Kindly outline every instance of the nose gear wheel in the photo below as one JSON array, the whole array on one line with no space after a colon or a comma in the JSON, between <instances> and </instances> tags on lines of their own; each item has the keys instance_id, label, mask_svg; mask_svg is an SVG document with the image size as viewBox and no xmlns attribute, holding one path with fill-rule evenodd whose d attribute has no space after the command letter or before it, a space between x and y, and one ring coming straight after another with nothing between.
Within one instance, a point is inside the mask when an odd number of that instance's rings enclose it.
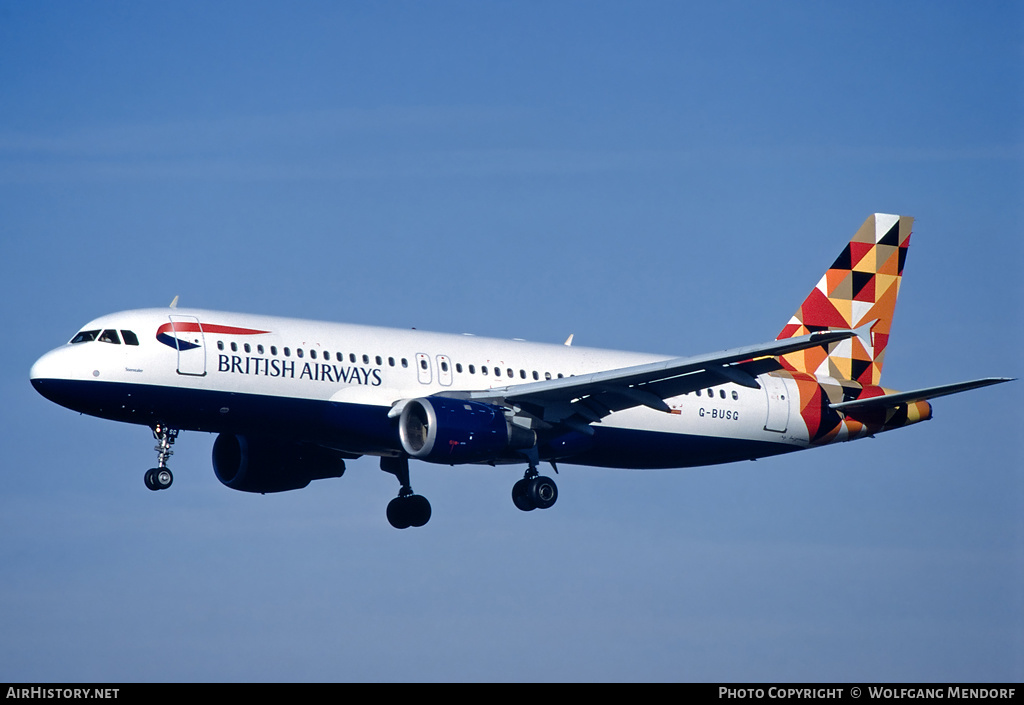
<instances>
[{"instance_id":1,"label":"nose gear wheel","mask_svg":"<svg viewBox=\"0 0 1024 705\"><path fill-rule=\"evenodd\" d=\"M154 448L158 454L158 466L147 471L144 476L144 481L147 488L154 491L169 488L173 482L173 475L166 465L168 459L173 453L171 447L176 440L179 430L169 428L162 424L157 424L153 429L153 434L158 443Z\"/></svg>"}]
</instances>

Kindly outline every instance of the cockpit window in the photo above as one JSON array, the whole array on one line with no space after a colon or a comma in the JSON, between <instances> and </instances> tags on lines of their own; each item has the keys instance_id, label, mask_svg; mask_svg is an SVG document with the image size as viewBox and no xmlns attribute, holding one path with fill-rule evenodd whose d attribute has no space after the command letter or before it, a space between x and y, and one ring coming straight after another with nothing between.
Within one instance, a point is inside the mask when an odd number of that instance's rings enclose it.
<instances>
[{"instance_id":1,"label":"cockpit window","mask_svg":"<svg viewBox=\"0 0 1024 705\"><path fill-rule=\"evenodd\" d=\"M89 331L80 331L70 342L70 344L76 344L96 340L100 333L99 329Z\"/></svg>"},{"instance_id":2,"label":"cockpit window","mask_svg":"<svg viewBox=\"0 0 1024 705\"><path fill-rule=\"evenodd\" d=\"M120 338L117 330L110 329L103 330L94 330L80 331L69 343L74 344L99 340L97 341L115 344L121 344L121 338L123 338L125 344L137 346L140 344L137 336L132 330L120 330Z\"/></svg>"}]
</instances>

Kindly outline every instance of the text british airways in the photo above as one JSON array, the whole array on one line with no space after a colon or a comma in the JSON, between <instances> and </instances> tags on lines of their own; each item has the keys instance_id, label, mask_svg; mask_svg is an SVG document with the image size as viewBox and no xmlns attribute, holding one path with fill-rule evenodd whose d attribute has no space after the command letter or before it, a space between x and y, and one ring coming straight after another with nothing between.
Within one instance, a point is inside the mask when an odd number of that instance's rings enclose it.
<instances>
[{"instance_id":1,"label":"text british airways","mask_svg":"<svg viewBox=\"0 0 1024 705\"><path fill-rule=\"evenodd\" d=\"M219 354L218 372L296 379L306 378L315 381L373 386L380 386L382 382L380 369L312 362L302 362L290 360Z\"/></svg>"}]
</instances>

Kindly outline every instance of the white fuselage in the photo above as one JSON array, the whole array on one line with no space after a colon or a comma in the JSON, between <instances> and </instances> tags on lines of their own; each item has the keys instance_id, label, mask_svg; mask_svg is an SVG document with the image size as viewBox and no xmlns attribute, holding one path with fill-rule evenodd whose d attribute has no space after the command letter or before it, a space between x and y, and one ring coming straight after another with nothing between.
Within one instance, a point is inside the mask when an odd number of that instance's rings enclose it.
<instances>
[{"instance_id":1,"label":"white fuselage","mask_svg":"<svg viewBox=\"0 0 1024 705\"><path fill-rule=\"evenodd\" d=\"M103 417L149 425L164 423L184 429L238 432L256 425L294 436L302 423L311 427L312 440L355 453L388 454L397 449L397 435L388 439L387 414L396 403L413 398L498 388L627 367L668 359L664 356L538 343L190 309L143 309L105 315L85 325L82 332L127 331L139 340L137 345L127 344L125 334L115 343L96 339L64 345L41 357L30 373L41 392L65 406ZM613 413L594 426L600 434L613 430L620 432L612 442L639 445L611 452L607 463L596 456L603 443L581 458L587 464L639 467L678 467L773 454L808 446L808 433L798 414L790 414L791 380L760 375L761 389L725 383L665 400L673 414L638 406ZM750 441L751 448L722 453L719 444L678 443L682 438ZM373 423L346 424L355 414L373 416ZM616 460L632 455L635 463Z\"/></svg>"}]
</instances>

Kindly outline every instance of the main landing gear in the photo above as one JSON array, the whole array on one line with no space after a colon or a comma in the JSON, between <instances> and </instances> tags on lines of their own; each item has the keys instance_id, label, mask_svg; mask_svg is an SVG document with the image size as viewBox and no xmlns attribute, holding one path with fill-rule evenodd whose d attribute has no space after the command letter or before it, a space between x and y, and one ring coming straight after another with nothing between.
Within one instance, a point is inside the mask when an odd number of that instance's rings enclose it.
<instances>
[{"instance_id":1,"label":"main landing gear","mask_svg":"<svg viewBox=\"0 0 1024 705\"><path fill-rule=\"evenodd\" d=\"M401 485L398 497L394 498L387 506L387 517L392 526L398 529L423 526L429 521L431 514L431 507L428 500L423 496L415 494L410 486L408 457L382 457L380 463L381 470L395 475Z\"/></svg>"},{"instance_id":2,"label":"main landing gear","mask_svg":"<svg viewBox=\"0 0 1024 705\"><path fill-rule=\"evenodd\" d=\"M146 471L144 478L145 484L148 489L156 491L169 488L174 480L171 472L166 466L167 459L173 454L171 448L177 437L180 430L168 428L162 424L157 424L153 429L154 437L158 442L154 449L158 454L158 460L157 467Z\"/></svg>"},{"instance_id":3,"label":"main landing gear","mask_svg":"<svg viewBox=\"0 0 1024 705\"><path fill-rule=\"evenodd\" d=\"M531 511L535 509L547 509L555 504L558 494L557 486L551 478L539 475L536 467L531 465L525 474L523 479L515 483L512 490L512 500L516 507L523 511Z\"/></svg>"}]
</instances>

